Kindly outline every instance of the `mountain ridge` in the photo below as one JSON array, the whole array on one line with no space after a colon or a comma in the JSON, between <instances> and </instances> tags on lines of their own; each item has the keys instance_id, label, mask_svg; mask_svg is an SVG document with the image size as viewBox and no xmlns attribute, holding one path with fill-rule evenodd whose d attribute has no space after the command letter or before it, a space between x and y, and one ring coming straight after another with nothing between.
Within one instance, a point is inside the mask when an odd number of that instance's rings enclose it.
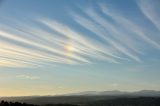
<instances>
[{"instance_id":1,"label":"mountain ridge","mask_svg":"<svg viewBox=\"0 0 160 106\"><path fill-rule=\"evenodd\" d=\"M85 96L84 95L90 96L88 95L92 96L97 95L104 95L114 96L118 95L116 96L123 95L130 95L137 96L135 95L140 96L160 96L160 91L154 90L143 90L130 92L128 91L113 90L111 91L89 91L79 92L73 93L65 94L65 96L83 96L81 95Z\"/></svg>"}]
</instances>

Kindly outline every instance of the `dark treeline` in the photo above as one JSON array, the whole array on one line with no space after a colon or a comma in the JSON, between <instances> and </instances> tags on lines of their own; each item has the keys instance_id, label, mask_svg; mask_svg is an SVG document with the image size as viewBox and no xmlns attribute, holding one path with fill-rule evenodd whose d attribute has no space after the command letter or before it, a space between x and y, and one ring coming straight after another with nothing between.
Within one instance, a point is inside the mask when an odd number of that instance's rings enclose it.
<instances>
[{"instance_id":1,"label":"dark treeline","mask_svg":"<svg viewBox=\"0 0 160 106\"><path fill-rule=\"evenodd\" d=\"M29 104L17 102L10 102L4 101L2 100L0 104L0 106L77 106L79 105L66 104L53 104L39 105Z\"/></svg>"},{"instance_id":2,"label":"dark treeline","mask_svg":"<svg viewBox=\"0 0 160 106\"><path fill-rule=\"evenodd\" d=\"M38 105L29 104L16 102L10 102L4 101L2 100L0 104L0 106L36 106Z\"/></svg>"}]
</instances>

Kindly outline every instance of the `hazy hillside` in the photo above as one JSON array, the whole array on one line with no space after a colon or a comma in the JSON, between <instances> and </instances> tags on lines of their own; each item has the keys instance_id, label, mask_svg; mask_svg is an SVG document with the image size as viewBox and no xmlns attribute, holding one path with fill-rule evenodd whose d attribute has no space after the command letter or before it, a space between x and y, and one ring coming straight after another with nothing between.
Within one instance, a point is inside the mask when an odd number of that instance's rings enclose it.
<instances>
[{"instance_id":1,"label":"hazy hillside","mask_svg":"<svg viewBox=\"0 0 160 106\"><path fill-rule=\"evenodd\" d=\"M99 91L101 92L95 91L87 91L76 93L66 94L69 95L92 95L90 96L95 95L101 95L116 96L126 95L133 96L160 96L160 91L150 90L144 90L133 92L128 92L122 91L115 90L111 91Z\"/></svg>"},{"instance_id":2,"label":"hazy hillside","mask_svg":"<svg viewBox=\"0 0 160 106\"><path fill-rule=\"evenodd\" d=\"M75 104L82 104L95 103L93 102L99 103L104 102L110 100L116 100L120 98L124 98L128 100L130 97L130 99L142 97L146 97L145 100L148 97L158 98L158 100L160 96L160 92L159 91L147 90L142 90L144 91L130 92L112 91L105 91L101 92L91 91L76 93L68 94L64 96L65 95L57 96L38 96L14 97L1 97L0 100L14 101L14 102L18 101L19 102L23 102L31 104L39 104L37 105L44 104L56 104L60 103ZM142 100L136 99L135 101L137 100L141 101ZM123 100L125 101L126 100L122 99ZM118 101L119 103L119 100Z\"/></svg>"},{"instance_id":3,"label":"hazy hillside","mask_svg":"<svg viewBox=\"0 0 160 106\"><path fill-rule=\"evenodd\" d=\"M104 97L98 96L100 97L89 96L83 97L85 96L76 96L78 97L70 96L66 96L62 97L43 97L35 99L31 99L27 102L26 100L24 104L24 101L12 102L1 102L0 106L160 106L160 97L114 97L110 98ZM42 102L43 100L43 104ZM96 99L97 98L99 99Z\"/></svg>"}]
</instances>

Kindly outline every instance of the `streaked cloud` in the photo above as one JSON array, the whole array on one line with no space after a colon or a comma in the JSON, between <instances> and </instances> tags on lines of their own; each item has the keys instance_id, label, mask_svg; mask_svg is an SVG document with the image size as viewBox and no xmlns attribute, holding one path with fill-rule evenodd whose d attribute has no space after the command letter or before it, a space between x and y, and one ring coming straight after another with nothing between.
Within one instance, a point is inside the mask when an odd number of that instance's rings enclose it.
<instances>
[{"instance_id":1,"label":"streaked cloud","mask_svg":"<svg viewBox=\"0 0 160 106\"><path fill-rule=\"evenodd\" d=\"M109 56L116 57L118 58L118 56L114 56L114 55L108 47L106 44L106 46L97 41L93 41L93 39L91 38L89 38L85 35L80 34L80 33L75 31L69 27L66 26L62 24L56 22L52 20L48 20L48 22L45 18L46 21L42 20L39 20L50 28L59 33L64 35L66 38L70 39L71 42L75 42L73 43L74 47L74 50L75 54L79 54L83 56L87 56L89 57L98 59L99 58L106 58L107 60L107 56L108 54L108 58L109 60ZM76 57L78 58L77 55ZM110 59L111 61L111 58ZM114 59L113 60L114 62Z\"/></svg>"},{"instance_id":2,"label":"streaked cloud","mask_svg":"<svg viewBox=\"0 0 160 106\"><path fill-rule=\"evenodd\" d=\"M160 48L160 44L157 42L153 40L152 39L152 35L148 35L148 32L147 31L143 31L145 30L137 24L132 22L132 20L130 20L123 16L118 13L113 12L115 11L111 11L106 7L108 6L102 5L101 6L102 10L104 13L105 14L113 18L114 20L115 21L121 25L121 27L123 27L126 29L124 30L130 31L128 32L137 36L142 40L150 44L159 49Z\"/></svg>"},{"instance_id":3,"label":"streaked cloud","mask_svg":"<svg viewBox=\"0 0 160 106\"><path fill-rule=\"evenodd\" d=\"M25 75L24 75L18 75L15 77L23 79L36 80L41 78L38 76Z\"/></svg>"},{"instance_id":4,"label":"streaked cloud","mask_svg":"<svg viewBox=\"0 0 160 106\"><path fill-rule=\"evenodd\" d=\"M110 37L113 36L109 34L107 30L111 30L109 29L104 28L101 22L100 21L104 20L100 18L100 17L93 13L93 15L91 12L91 16L89 16L93 18L95 22L93 22L87 19L76 14L73 14L74 18L76 21L77 22L84 27L94 33L102 39L104 39L108 44L109 42L109 45L117 50L117 53L119 50L119 53L116 54L120 54L122 53L135 60L140 62L140 59L131 53L130 52L129 50L116 41L112 38ZM95 23L97 19L98 20L101 19L98 23L97 21L98 24Z\"/></svg>"},{"instance_id":5,"label":"streaked cloud","mask_svg":"<svg viewBox=\"0 0 160 106\"><path fill-rule=\"evenodd\" d=\"M158 0L154 0L154 2L151 0L137 0L137 3L142 12L146 17L147 18L156 26L154 27L158 27L156 28L159 29L160 32L160 15L159 10L160 12L159 4L160 6L160 1Z\"/></svg>"},{"instance_id":6,"label":"streaked cloud","mask_svg":"<svg viewBox=\"0 0 160 106\"><path fill-rule=\"evenodd\" d=\"M65 24L59 20L48 18L50 17L39 17L32 19L31 18L32 22L22 22L14 20L9 21L15 21L12 23L4 23L0 25L0 67L39 67L47 65L58 64L89 64L96 63L98 59L98 61L103 61L113 63L120 63L124 61L129 61L144 62L141 58L144 51L143 47L150 45L156 49L160 49L160 45L151 34L132 20L127 18L124 14L120 14L116 9L110 8L104 4L96 4L99 10L99 12L92 6L84 8L80 7L80 13L74 10L67 12L71 16L74 21L74 23L81 27L90 33L81 32L79 29L74 28L69 25ZM141 12L155 25L157 29L160 29L159 16L152 2L150 5L149 1L141 1L137 3Z\"/></svg>"},{"instance_id":7,"label":"streaked cloud","mask_svg":"<svg viewBox=\"0 0 160 106\"><path fill-rule=\"evenodd\" d=\"M154 40L155 38L150 34L152 33L145 30L135 22L132 21L134 20L129 19L123 14L119 13L119 11L113 8L109 8L108 6L104 4L100 4L99 7L101 12L109 18L103 18L105 17L101 14L99 14L95 8L91 6L85 9L80 7L81 13L82 11L85 15L84 17L76 12L72 11L71 14L76 22L83 27L88 30L95 34L102 39L104 39L111 47L116 49L117 50L117 54L123 54L131 59L132 59L138 62L141 62L140 56L143 55L143 47L147 46L148 45L142 42L145 42L154 47L158 49L160 48L160 44L156 41ZM113 22L109 20L111 19L114 21Z\"/></svg>"}]
</instances>

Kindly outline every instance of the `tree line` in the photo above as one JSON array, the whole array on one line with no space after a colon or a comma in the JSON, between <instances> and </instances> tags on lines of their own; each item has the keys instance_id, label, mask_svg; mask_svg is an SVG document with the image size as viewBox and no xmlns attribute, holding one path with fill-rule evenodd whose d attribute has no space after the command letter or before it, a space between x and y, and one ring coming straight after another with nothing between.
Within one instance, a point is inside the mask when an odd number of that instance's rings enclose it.
<instances>
[{"instance_id":1,"label":"tree line","mask_svg":"<svg viewBox=\"0 0 160 106\"><path fill-rule=\"evenodd\" d=\"M66 104L53 104L39 105L29 104L25 103L15 102L8 102L3 100L0 102L0 106L77 106L79 105Z\"/></svg>"}]
</instances>

